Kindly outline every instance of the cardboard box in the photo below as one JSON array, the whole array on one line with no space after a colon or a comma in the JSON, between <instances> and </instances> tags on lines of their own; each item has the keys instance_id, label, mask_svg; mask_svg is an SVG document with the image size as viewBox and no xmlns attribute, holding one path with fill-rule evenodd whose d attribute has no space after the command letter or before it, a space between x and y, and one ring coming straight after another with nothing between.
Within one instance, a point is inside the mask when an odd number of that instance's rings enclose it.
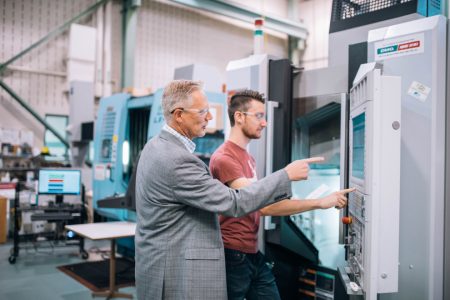
<instances>
[{"instance_id":1,"label":"cardboard box","mask_svg":"<svg viewBox=\"0 0 450 300\"><path fill-rule=\"evenodd\" d=\"M0 244L3 243L5 243L7 239L7 209L8 199L5 197L0 196Z\"/></svg>"}]
</instances>

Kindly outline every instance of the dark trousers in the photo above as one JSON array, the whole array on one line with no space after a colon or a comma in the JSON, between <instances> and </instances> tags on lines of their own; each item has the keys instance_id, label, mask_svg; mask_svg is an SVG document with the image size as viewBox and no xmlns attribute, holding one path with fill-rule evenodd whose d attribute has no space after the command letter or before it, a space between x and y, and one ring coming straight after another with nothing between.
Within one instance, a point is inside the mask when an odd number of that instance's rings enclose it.
<instances>
[{"instance_id":1,"label":"dark trousers","mask_svg":"<svg viewBox=\"0 0 450 300\"><path fill-rule=\"evenodd\" d=\"M280 297L273 274L266 261L264 255L260 252L253 254L244 253L240 251L228 249L225 248L226 274L228 300L258 300L263 299L278 300Z\"/></svg>"}]
</instances>

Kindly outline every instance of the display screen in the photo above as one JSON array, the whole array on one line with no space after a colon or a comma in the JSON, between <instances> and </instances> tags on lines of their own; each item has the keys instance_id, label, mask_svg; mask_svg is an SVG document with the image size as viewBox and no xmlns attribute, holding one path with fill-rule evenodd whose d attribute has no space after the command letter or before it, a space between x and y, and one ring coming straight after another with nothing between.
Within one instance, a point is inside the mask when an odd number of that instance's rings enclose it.
<instances>
[{"instance_id":1,"label":"display screen","mask_svg":"<svg viewBox=\"0 0 450 300\"><path fill-rule=\"evenodd\" d=\"M364 174L365 152L365 113L363 113L352 119L353 129L352 136L353 134L352 158L352 176L360 179L364 179Z\"/></svg>"},{"instance_id":2,"label":"display screen","mask_svg":"<svg viewBox=\"0 0 450 300\"><path fill-rule=\"evenodd\" d=\"M40 169L39 172L39 176L38 193L41 194L66 195L79 195L81 191L81 170L68 170L46 169Z\"/></svg>"}]
</instances>

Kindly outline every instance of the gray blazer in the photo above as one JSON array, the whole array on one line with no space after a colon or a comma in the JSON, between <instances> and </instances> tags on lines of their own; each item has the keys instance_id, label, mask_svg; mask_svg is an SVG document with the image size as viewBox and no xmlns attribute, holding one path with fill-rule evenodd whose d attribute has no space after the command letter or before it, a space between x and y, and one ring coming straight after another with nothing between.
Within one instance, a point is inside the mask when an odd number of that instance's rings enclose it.
<instances>
[{"instance_id":1,"label":"gray blazer","mask_svg":"<svg viewBox=\"0 0 450 300\"><path fill-rule=\"evenodd\" d=\"M136 181L136 198L137 224L135 240L136 252L136 283L138 300L174 299L208 299L218 300L227 298L224 253L218 218L218 214L240 217L276 201L291 197L291 184L285 170L280 170L248 187L238 190L231 189L211 177L208 167L198 158L187 150L180 140L164 130L149 141L143 149L138 165Z\"/></svg>"}]
</instances>

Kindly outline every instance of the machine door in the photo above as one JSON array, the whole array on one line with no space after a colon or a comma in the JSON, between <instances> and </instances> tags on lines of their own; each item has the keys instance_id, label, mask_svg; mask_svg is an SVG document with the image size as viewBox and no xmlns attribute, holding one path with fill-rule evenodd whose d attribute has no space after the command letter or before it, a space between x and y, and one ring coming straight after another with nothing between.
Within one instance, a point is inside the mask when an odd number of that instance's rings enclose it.
<instances>
[{"instance_id":1,"label":"machine door","mask_svg":"<svg viewBox=\"0 0 450 300\"><path fill-rule=\"evenodd\" d=\"M340 234L342 229L340 219L341 210L331 209L325 210L317 210L284 217L271 217L272 227L265 231L266 249L266 256L275 263L273 270L282 299L347 299L344 288L338 278L337 266L345 264L345 254L344 247L340 242ZM285 152L292 153L286 158L291 161L316 156L322 156L326 158L323 163L310 165L310 171L308 180L293 183L293 198L302 199L319 198L338 190L347 185L346 180L347 160L348 113L347 94L333 94L330 95L291 99L290 117L283 123L291 125L286 129L290 134L290 139L282 144L274 143L274 162L281 160L275 153L283 153L278 147L284 147ZM282 135L275 128L274 136ZM284 102L277 109L285 109Z\"/></svg>"},{"instance_id":2,"label":"machine door","mask_svg":"<svg viewBox=\"0 0 450 300\"><path fill-rule=\"evenodd\" d=\"M340 146L344 143L346 129L341 133L341 121L342 109L346 110L346 94L341 94L328 95L294 99L292 110L293 118L291 160L301 159L311 157L322 156L326 159L323 163L310 165L310 171L308 180L293 183L293 197L300 199L314 199L322 197L340 189L345 184L341 178L345 178L342 166L345 162L346 149ZM339 243L340 211L334 208L325 210L315 210L295 215L289 217L290 221L295 225L317 250L319 265L335 270L345 262L344 255L344 247Z\"/></svg>"}]
</instances>

